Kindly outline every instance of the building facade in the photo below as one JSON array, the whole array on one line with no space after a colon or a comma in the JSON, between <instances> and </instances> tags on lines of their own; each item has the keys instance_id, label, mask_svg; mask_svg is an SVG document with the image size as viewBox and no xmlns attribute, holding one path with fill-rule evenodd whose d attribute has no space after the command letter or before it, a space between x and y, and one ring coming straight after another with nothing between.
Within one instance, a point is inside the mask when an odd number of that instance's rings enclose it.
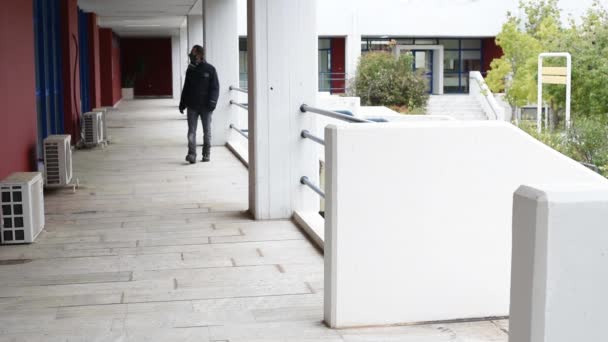
<instances>
[{"instance_id":1,"label":"building facade","mask_svg":"<svg viewBox=\"0 0 608 342\"><path fill-rule=\"evenodd\" d=\"M389 42L394 39L398 45L406 46L414 56L415 63L412 67L423 72L428 80L429 92L435 94L468 93L468 72L479 71L486 74L493 59L501 57L502 51L494 42L509 13L519 16L523 15L519 9L519 0L484 0L480 1L464 0L387 0L377 1L355 0L332 0L318 2L316 25L311 22L311 29L316 28L319 38L319 90L334 93L343 93L348 85L348 80L355 76L359 56L371 51L390 50ZM592 0L561 0L559 4L565 20L570 16L579 17L592 4ZM239 33L241 40L241 55L246 56L246 1L240 0L239 7L240 14ZM247 71L246 58L241 58L241 84L246 84ZM442 68L437 61L438 53L443 53Z\"/></svg>"}]
</instances>

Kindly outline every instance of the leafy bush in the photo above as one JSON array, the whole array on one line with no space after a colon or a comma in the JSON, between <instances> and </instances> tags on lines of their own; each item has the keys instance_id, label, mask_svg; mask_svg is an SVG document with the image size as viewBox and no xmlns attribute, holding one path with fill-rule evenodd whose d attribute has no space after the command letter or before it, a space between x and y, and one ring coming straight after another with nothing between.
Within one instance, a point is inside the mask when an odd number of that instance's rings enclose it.
<instances>
[{"instance_id":1,"label":"leafy bush","mask_svg":"<svg viewBox=\"0 0 608 342\"><path fill-rule=\"evenodd\" d=\"M429 97L424 76L420 73L413 70L413 57L410 55L402 55L398 58L391 54L386 52L370 52L361 57L353 87L354 95L360 97L362 105L375 106L384 106L404 108L408 110L425 107Z\"/></svg>"},{"instance_id":2,"label":"leafy bush","mask_svg":"<svg viewBox=\"0 0 608 342\"><path fill-rule=\"evenodd\" d=\"M558 131L554 132L544 131L538 134L535 124L524 122L519 127L540 141L552 148L580 162L597 167L603 175L608 177L608 126L604 120L596 117L579 117L574 121L571 129L567 131Z\"/></svg>"}]
</instances>

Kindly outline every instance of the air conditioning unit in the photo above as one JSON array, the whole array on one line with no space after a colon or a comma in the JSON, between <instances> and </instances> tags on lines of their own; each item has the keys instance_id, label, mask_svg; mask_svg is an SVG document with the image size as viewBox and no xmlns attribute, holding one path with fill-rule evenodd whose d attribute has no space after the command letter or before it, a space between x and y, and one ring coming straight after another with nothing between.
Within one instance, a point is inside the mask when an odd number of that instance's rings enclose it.
<instances>
[{"instance_id":1,"label":"air conditioning unit","mask_svg":"<svg viewBox=\"0 0 608 342\"><path fill-rule=\"evenodd\" d=\"M0 182L0 241L4 244L13 244L32 243L44 228L45 223L44 210L43 187L43 181L41 173L35 172L25 172L23 173L14 173L7 178Z\"/></svg>"},{"instance_id":2,"label":"air conditioning unit","mask_svg":"<svg viewBox=\"0 0 608 342\"><path fill-rule=\"evenodd\" d=\"M61 187L66 186L72 181L72 162L71 139L71 135L51 135L44 140L44 183L46 187Z\"/></svg>"},{"instance_id":3,"label":"air conditioning unit","mask_svg":"<svg viewBox=\"0 0 608 342\"><path fill-rule=\"evenodd\" d=\"M107 118L108 112L107 108L95 108L94 107L93 112L98 112L102 113L103 129L103 138L102 136L103 141L108 142L109 142L109 139L107 127Z\"/></svg>"},{"instance_id":4,"label":"air conditioning unit","mask_svg":"<svg viewBox=\"0 0 608 342\"><path fill-rule=\"evenodd\" d=\"M88 112L83 115L84 119L84 144L89 147L96 146L103 142L103 124L102 113L98 112Z\"/></svg>"}]
</instances>

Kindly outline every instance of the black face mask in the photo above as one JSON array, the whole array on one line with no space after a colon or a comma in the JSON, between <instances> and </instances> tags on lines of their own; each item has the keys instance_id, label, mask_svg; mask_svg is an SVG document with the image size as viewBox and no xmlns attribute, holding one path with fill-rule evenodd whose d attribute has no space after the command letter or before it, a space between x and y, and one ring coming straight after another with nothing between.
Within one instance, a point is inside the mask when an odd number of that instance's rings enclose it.
<instances>
[{"instance_id":1,"label":"black face mask","mask_svg":"<svg viewBox=\"0 0 608 342\"><path fill-rule=\"evenodd\" d=\"M191 64L196 65L198 64L197 56L193 54L189 54L190 62Z\"/></svg>"}]
</instances>

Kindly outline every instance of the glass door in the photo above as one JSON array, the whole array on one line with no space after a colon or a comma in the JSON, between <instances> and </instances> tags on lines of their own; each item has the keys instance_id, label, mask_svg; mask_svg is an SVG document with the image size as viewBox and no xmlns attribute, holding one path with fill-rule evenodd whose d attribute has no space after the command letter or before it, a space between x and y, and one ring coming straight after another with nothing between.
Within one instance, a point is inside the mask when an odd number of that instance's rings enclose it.
<instances>
[{"instance_id":1,"label":"glass door","mask_svg":"<svg viewBox=\"0 0 608 342\"><path fill-rule=\"evenodd\" d=\"M414 50L412 52L414 59L413 67L415 71L421 72L424 76L426 80L427 86L427 91L432 94L433 84L433 50Z\"/></svg>"}]
</instances>

